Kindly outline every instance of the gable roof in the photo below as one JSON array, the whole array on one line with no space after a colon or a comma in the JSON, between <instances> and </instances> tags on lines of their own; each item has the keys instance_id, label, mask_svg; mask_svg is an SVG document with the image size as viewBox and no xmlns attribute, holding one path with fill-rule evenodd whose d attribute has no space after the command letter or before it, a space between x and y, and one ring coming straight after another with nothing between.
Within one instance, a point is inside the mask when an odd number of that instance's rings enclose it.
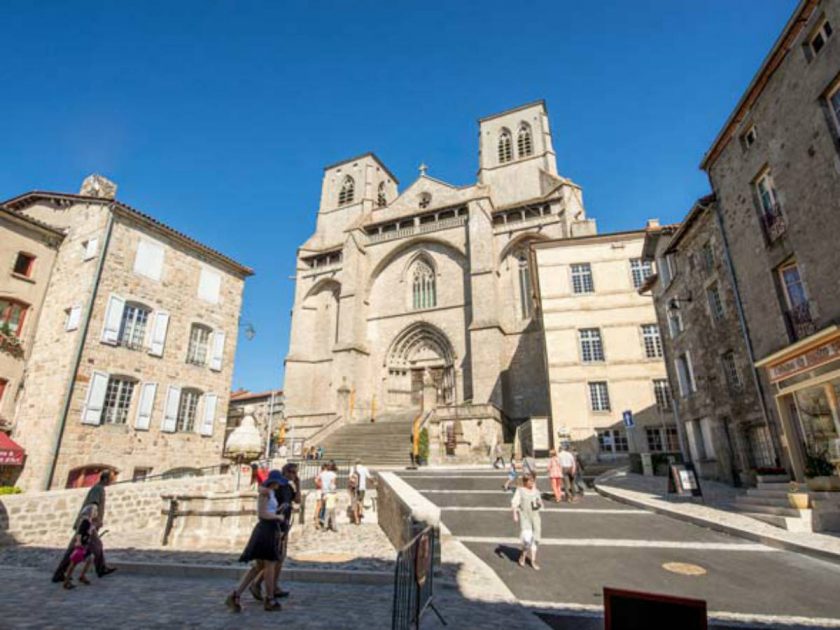
<instances>
[{"instance_id":1,"label":"gable roof","mask_svg":"<svg viewBox=\"0 0 840 630\"><path fill-rule=\"evenodd\" d=\"M31 191L0 203L0 206L19 216L23 216L20 211L40 201L54 201L74 203L92 203L106 205L110 205L114 210L162 232L171 238L199 251L215 261L219 262L245 276L250 276L254 273L252 269L243 265L218 251L205 245L181 232L170 227L151 216L140 211L122 202L112 199L93 197L75 194L44 191Z\"/></svg>"}]
</instances>

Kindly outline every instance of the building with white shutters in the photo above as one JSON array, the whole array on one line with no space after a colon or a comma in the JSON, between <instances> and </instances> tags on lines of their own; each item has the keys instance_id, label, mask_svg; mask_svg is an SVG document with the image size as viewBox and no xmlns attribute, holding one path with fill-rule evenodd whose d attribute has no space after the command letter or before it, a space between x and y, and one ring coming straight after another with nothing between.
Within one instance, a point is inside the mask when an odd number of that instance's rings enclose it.
<instances>
[{"instance_id":1,"label":"building with white shutters","mask_svg":"<svg viewBox=\"0 0 840 630\"><path fill-rule=\"evenodd\" d=\"M17 485L30 490L86 485L104 469L116 470L121 480L185 469L221 464L228 404L244 280L251 270L115 199L116 186L96 175L86 180L79 195L33 191L2 203L3 211L39 222L64 234L48 272L33 281L45 284L40 312L23 323L34 333L26 337L26 364L23 376L4 392L4 409L14 409L11 437L26 449L26 461Z\"/></svg>"}]
</instances>

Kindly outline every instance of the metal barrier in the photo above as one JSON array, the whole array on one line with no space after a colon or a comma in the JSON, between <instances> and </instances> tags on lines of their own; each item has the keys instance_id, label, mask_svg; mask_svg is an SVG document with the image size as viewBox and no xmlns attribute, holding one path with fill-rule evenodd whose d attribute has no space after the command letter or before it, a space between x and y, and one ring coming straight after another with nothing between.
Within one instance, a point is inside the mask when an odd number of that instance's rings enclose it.
<instances>
[{"instance_id":1,"label":"metal barrier","mask_svg":"<svg viewBox=\"0 0 840 630\"><path fill-rule=\"evenodd\" d=\"M435 527L428 526L419 533L398 552L395 571L392 616L392 630L419 630L421 618L427 609L431 608L443 625L448 625L433 604L434 584L434 574L437 566L435 550L439 533Z\"/></svg>"}]
</instances>

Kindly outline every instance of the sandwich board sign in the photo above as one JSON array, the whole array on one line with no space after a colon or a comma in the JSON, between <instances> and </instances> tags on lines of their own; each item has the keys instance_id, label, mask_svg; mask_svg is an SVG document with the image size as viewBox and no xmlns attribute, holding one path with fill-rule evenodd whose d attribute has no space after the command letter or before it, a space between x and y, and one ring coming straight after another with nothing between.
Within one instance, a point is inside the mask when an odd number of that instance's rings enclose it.
<instances>
[{"instance_id":1,"label":"sandwich board sign","mask_svg":"<svg viewBox=\"0 0 840 630\"><path fill-rule=\"evenodd\" d=\"M690 463L684 464L670 464L669 469L668 494L675 493L681 495L702 496L702 492L699 481L694 466Z\"/></svg>"}]
</instances>

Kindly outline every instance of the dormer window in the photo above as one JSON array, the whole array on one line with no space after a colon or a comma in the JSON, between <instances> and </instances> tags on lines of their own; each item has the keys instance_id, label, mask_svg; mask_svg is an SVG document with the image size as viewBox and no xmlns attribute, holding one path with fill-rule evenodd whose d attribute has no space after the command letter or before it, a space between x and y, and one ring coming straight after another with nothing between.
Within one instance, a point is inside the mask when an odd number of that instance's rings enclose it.
<instances>
[{"instance_id":1,"label":"dormer window","mask_svg":"<svg viewBox=\"0 0 840 630\"><path fill-rule=\"evenodd\" d=\"M808 47L812 55L815 56L822 50L831 36L833 31L828 19L823 19L819 26L814 30L808 42Z\"/></svg>"},{"instance_id":2,"label":"dormer window","mask_svg":"<svg viewBox=\"0 0 840 630\"><path fill-rule=\"evenodd\" d=\"M423 209L427 208L430 206L432 198L431 194L427 192L419 194L419 207Z\"/></svg>"},{"instance_id":3,"label":"dormer window","mask_svg":"<svg viewBox=\"0 0 840 630\"><path fill-rule=\"evenodd\" d=\"M377 207L384 207L387 205L386 196L385 186L385 182L380 182L378 187L377 200Z\"/></svg>"},{"instance_id":4,"label":"dormer window","mask_svg":"<svg viewBox=\"0 0 840 630\"><path fill-rule=\"evenodd\" d=\"M355 183L352 177L348 175L344 180L339 194L338 201L339 206L345 205L353 202L354 199Z\"/></svg>"},{"instance_id":5,"label":"dormer window","mask_svg":"<svg viewBox=\"0 0 840 630\"><path fill-rule=\"evenodd\" d=\"M498 146L498 158L500 163L506 163L512 161L512 137L510 131L506 129L503 129L499 137Z\"/></svg>"},{"instance_id":6,"label":"dormer window","mask_svg":"<svg viewBox=\"0 0 840 630\"><path fill-rule=\"evenodd\" d=\"M532 155L533 151L532 138L530 126L526 123L523 122L519 128L517 138L517 143L518 157L521 158Z\"/></svg>"}]
</instances>

